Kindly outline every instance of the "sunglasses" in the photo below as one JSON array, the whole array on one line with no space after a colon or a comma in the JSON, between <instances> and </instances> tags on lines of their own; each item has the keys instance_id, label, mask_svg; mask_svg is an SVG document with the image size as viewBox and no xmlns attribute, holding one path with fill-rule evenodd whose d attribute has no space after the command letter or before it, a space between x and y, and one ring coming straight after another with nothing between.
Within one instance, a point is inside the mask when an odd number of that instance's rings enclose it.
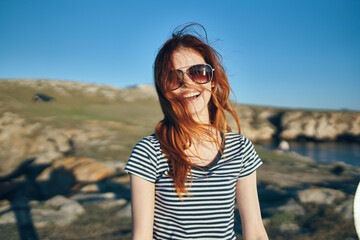
<instances>
[{"instance_id":1,"label":"sunglasses","mask_svg":"<svg viewBox=\"0 0 360 240\"><path fill-rule=\"evenodd\" d=\"M184 81L184 78L185 74L194 82L198 84L205 84L211 81L213 77L213 74L214 70L211 65L207 64L198 64L196 65L190 66L185 72L179 69L175 71L171 71L170 74L174 74L174 76L170 76L173 80L170 85L171 92L179 88L183 85Z\"/></svg>"}]
</instances>

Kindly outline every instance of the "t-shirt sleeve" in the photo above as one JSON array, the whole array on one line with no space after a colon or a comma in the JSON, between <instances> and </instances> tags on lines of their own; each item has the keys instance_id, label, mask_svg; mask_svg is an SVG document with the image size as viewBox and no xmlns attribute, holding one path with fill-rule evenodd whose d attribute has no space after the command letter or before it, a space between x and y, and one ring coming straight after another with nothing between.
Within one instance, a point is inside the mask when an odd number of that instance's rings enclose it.
<instances>
[{"instance_id":1,"label":"t-shirt sleeve","mask_svg":"<svg viewBox=\"0 0 360 240\"><path fill-rule=\"evenodd\" d=\"M153 146L149 139L144 138L135 145L127 163L125 167L125 171L129 174L133 174L142 178L152 183L156 183L156 167L157 163L156 158L156 153Z\"/></svg>"},{"instance_id":2,"label":"t-shirt sleeve","mask_svg":"<svg viewBox=\"0 0 360 240\"><path fill-rule=\"evenodd\" d=\"M243 178L249 175L262 165L262 162L260 158L255 150L253 145L251 141L245 137L242 136L241 143L241 152L243 160L243 164L242 168L238 177L238 179Z\"/></svg>"}]
</instances>

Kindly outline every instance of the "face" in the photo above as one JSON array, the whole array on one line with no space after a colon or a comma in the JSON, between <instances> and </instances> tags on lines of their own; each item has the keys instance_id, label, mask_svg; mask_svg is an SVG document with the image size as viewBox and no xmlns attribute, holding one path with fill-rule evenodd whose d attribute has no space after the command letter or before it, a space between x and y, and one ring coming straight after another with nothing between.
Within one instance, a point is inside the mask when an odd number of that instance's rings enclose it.
<instances>
[{"instance_id":1,"label":"face","mask_svg":"<svg viewBox=\"0 0 360 240\"><path fill-rule=\"evenodd\" d=\"M210 100L211 96L212 82L207 83L203 84L199 84L191 80L187 74L184 74L184 78L183 83L180 87L172 92L184 100L188 107L194 119L201 122L205 123L209 123L209 115L208 104ZM184 72L190 67L197 64L204 64L206 63L204 59L198 52L193 49L189 48L181 48L173 53L173 62L175 69L178 69Z\"/></svg>"}]
</instances>

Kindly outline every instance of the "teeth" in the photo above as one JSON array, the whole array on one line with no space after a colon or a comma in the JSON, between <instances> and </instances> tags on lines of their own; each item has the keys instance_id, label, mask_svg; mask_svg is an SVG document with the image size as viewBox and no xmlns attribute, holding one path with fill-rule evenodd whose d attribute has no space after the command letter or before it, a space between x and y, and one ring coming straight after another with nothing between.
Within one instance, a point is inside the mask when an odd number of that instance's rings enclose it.
<instances>
[{"instance_id":1,"label":"teeth","mask_svg":"<svg viewBox=\"0 0 360 240\"><path fill-rule=\"evenodd\" d=\"M184 95L184 98L189 98L194 97L200 95L200 93L198 92L190 92L192 93L188 93Z\"/></svg>"}]
</instances>

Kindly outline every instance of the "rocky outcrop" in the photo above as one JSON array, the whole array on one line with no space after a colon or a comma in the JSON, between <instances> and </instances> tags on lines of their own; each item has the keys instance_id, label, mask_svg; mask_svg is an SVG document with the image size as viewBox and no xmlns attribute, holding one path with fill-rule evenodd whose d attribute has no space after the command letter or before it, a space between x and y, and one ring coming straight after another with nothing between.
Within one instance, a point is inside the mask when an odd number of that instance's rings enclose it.
<instances>
[{"instance_id":1,"label":"rocky outcrop","mask_svg":"<svg viewBox=\"0 0 360 240\"><path fill-rule=\"evenodd\" d=\"M295 110L282 110L274 108L255 106L245 106L241 105L236 107L240 120L242 133L254 142L259 142L275 140L290 140L295 141L300 140L323 141L343 141L360 142L360 112L338 111ZM230 116L229 125L236 130L236 125Z\"/></svg>"},{"instance_id":2,"label":"rocky outcrop","mask_svg":"<svg viewBox=\"0 0 360 240\"><path fill-rule=\"evenodd\" d=\"M25 202L23 204L27 205L28 203L31 216L30 220L36 228L44 227L49 224L52 224L63 227L68 225L75 221L79 216L86 213L86 211L82 204L87 203L95 203L103 209L116 207L120 208L124 206L125 207L118 212L127 212L127 206L130 205L128 200L122 198L118 199L114 193L100 193L96 194L84 194L80 196L76 194L70 197L66 197L59 195L53 197L45 201L30 201L29 203ZM11 224L16 224L17 220L15 214L14 209L10 202L6 201L2 201L0 204L0 225ZM128 212L127 215L122 214L118 217L129 217Z\"/></svg>"},{"instance_id":3,"label":"rocky outcrop","mask_svg":"<svg viewBox=\"0 0 360 240\"><path fill-rule=\"evenodd\" d=\"M66 136L62 130L52 128L41 123L29 123L24 119L13 113L5 112L0 118L0 159L5 159L1 165L1 172L5 174L13 171L15 166L19 163L19 159L24 159L35 156L42 155L39 161L44 163L46 161L50 162L58 158L65 156L73 151L73 147L71 141L68 136Z\"/></svg>"},{"instance_id":4,"label":"rocky outcrop","mask_svg":"<svg viewBox=\"0 0 360 240\"><path fill-rule=\"evenodd\" d=\"M333 189L325 188L324 188L315 187L307 189L298 191L297 196L300 202L303 203L310 203L325 204L330 205L334 203L335 201L339 201L345 199L346 195L341 191Z\"/></svg>"},{"instance_id":5,"label":"rocky outcrop","mask_svg":"<svg viewBox=\"0 0 360 240\"><path fill-rule=\"evenodd\" d=\"M327 112L305 111L291 111L283 113L280 124L281 131L279 135L281 139L292 140L296 140L301 138L320 141L351 140L360 142L360 113L350 112Z\"/></svg>"},{"instance_id":6,"label":"rocky outcrop","mask_svg":"<svg viewBox=\"0 0 360 240\"><path fill-rule=\"evenodd\" d=\"M271 117L273 117L276 113L276 109L266 108L262 108L260 109L248 106L238 106L237 109L239 115L241 127L241 132L250 139L255 142L269 141L273 139L273 137L276 133L277 129L270 121ZM232 127L234 124L232 118L230 124ZM232 128L236 129L235 127Z\"/></svg>"},{"instance_id":7,"label":"rocky outcrop","mask_svg":"<svg viewBox=\"0 0 360 240\"><path fill-rule=\"evenodd\" d=\"M36 158L36 164L50 164L56 160L72 154L75 152L80 153L89 149L94 149L100 154L107 151L119 152L124 150L124 146L117 144L114 138L115 132L103 127L95 121L90 121L80 129L59 128L55 128L43 122L28 122L25 118L21 117L17 114L9 112L5 112L0 117L0 158L7 161L0 161L0 176L4 176L14 171L17 166L25 159L32 158ZM114 122L106 122L106 126L113 126L117 127L122 124Z\"/></svg>"},{"instance_id":8,"label":"rocky outcrop","mask_svg":"<svg viewBox=\"0 0 360 240\"><path fill-rule=\"evenodd\" d=\"M112 176L116 175L116 170L113 168L107 165L88 158L76 157L70 156L65 158L59 159L53 162L50 167L46 168L36 179L38 181L47 181L50 177L54 177L54 175L58 169L62 169L65 171L70 171L74 177L77 182L86 182L84 183L93 182L97 182Z\"/></svg>"},{"instance_id":9,"label":"rocky outcrop","mask_svg":"<svg viewBox=\"0 0 360 240\"><path fill-rule=\"evenodd\" d=\"M21 229L21 224L26 223L28 230L32 226L39 227L43 227L50 223L60 226L65 226L70 224L80 215L85 213L85 208L80 204L89 203L96 203L102 208L106 208L126 206L129 202L130 194L128 186L129 178L123 171L123 165L119 166L115 163L109 163L105 164L91 159L79 157L69 156L67 157L58 159L46 164L40 164L34 159L29 160L18 167L16 171L5 177L0 178L0 225L12 223L17 223Z\"/></svg>"}]
</instances>

